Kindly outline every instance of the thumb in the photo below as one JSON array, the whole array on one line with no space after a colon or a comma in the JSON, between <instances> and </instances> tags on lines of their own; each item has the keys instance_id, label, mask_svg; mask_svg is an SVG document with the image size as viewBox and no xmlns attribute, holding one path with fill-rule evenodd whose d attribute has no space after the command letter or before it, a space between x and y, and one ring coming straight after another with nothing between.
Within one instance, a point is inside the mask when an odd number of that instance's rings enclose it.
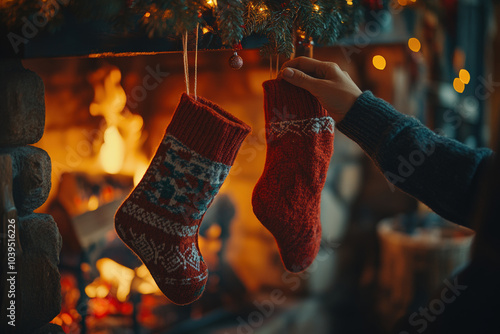
<instances>
[{"instance_id":1,"label":"thumb","mask_svg":"<svg viewBox=\"0 0 500 334\"><path fill-rule=\"evenodd\" d=\"M281 77L288 82L296 86L300 87L309 91L313 95L318 87L318 83L319 79L310 76L299 70L294 68L287 67L281 71Z\"/></svg>"}]
</instances>

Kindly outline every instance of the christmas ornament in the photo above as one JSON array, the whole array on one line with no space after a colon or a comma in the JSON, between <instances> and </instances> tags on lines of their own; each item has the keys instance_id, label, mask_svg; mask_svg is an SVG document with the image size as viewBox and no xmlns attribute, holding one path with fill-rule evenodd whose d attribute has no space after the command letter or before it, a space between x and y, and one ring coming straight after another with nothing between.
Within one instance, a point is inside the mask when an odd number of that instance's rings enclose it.
<instances>
[{"instance_id":1,"label":"christmas ornament","mask_svg":"<svg viewBox=\"0 0 500 334\"><path fill-rule=\"evenodd\" d=\"M207 267L200 253L198 242L198 229L205 213L226 177L242 142L251 130L248 126L216 105L200 97L196 100L184 93L170 124L144 177L120 207L115 216L115 227L119 236L140 258L149 270L161 291L175 304L188 304L199 298L204 290L208 273Z\"/></svg>"},{"instance_id":2,"label":"christmas ornament","mask_svg":"<svg viewBox=\"0 0 500 334\"><path fill-rule=\"evenodd\" d=\"M272 233L278 244L282 261L286 269L292 272L299 272L307 268L313 261L318 253L321 239L320 208L320 198L333 149L334 129L334 122L316 98L308 92L281 79L263 82L264 89L267 151L264 171L254 189L252 199L253 211L262 224Z\"/></svg>"},{"instance_id":3,"label":"christmas ornament","mask_svg":"<svg viewBox=\"0 0 500 334\"><path fill-rule=\"evenodd\" d=\"M235 70L239 70L243 65L243 59L238 55L236 51L235 51L233 55L229 58L229 66L233 69Z\"/></svg>"}]
</instances>

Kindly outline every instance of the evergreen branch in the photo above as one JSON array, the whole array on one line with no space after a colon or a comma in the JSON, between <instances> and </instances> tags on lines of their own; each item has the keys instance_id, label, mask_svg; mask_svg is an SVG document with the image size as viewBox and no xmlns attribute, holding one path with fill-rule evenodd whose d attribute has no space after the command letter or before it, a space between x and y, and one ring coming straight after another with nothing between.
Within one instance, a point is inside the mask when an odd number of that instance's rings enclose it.
<instances>
[{"instance_id":1,"label":"evergreen branch","mask_svg":"<svg viewBox=\"0 0 500 334\"><path fill-rule=\"evenodd\" d=\"M231 46L238 44L242 40L244 33L244 21L243 19L245 11L245 7L241 0L219 0L217 8L217 18L220 36L224 45L225 44Z\"/></svg>"},{"instance_id":2,"label":"evergreen branch","mask_svg":"<svg viewBox=\"0 0 500 334\"><path fill-rule=\"evenodd\" d=\"M187 31L192 32L199 23L210 27L209 31L216 31L224 44L230 47L238 43L246 36L253 34L263 34L268 38L268 42L262 49L263 55L273 55L281 53L287 56L293 51L293 36L298 32L325 45L332 45L340 38L355 32L364 15L362 0L353 0L348 3L346 0L218 0L215 10L204 0L54 0L59 3L68 2L67 7L77 18L88 21L99 20L112 22L115 30L125 32L141 27L149 37L176 37ZM38 0L0 1L0 21L10 29L19 29L24 23L24 18L30 20L35 15L39 15L43 3ZM57 25L58 20L63 19L64 15L60 11L57 18L50 16L45 28L50 29ZM214 13L214 21L210 18L204 23L201 13L207 17Z\"/></svg>"}]
</instances>

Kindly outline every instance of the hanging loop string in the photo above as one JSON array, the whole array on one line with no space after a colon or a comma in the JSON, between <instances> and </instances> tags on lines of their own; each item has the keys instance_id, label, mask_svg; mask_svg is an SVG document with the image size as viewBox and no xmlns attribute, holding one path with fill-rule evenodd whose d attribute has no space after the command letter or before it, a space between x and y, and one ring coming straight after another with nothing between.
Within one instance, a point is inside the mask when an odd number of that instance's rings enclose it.
<instances>
[{"instance_id":1,"label":"hanging loop string","mask_svg":"<svg viewBox=\"0 0 500 334\"><path fill-rule=\"evenodd\" d=\"M269 69L270 79L277 78L279 73L279 54L276 54L276 67L274 71L273 68L273 55L269 55L270 61Z\"/></svg>"},{"instance_id":2,"label":"hanging loop string","mask_svg":"<svg viewBox=\"0 0 500 334\"><path fill-rule=\"evenodd\" d=\"M186 92L188 96L189 94L189 68L188 64L187 47L188 32L186 31L185 31L182 36L183 48L183 53L184 71L186 88Z\"/></svg>"},{"instance_id":3,"label":"hanging loop string","mask_svg":"<svg viewBox=\"0 0 500 334\"><path fill-rule=\"evenodd\" d=\"M275 78L279 77L278 76L279 70L279 53L277 53L276 56L276 71Z\"/></svg>"},{"instance_id":4,"label":"hanging loop string","mask_svg":"<svg viewBox=\"0 0 500 334\"><path fill-rule=\"evenodd\" d=\"M197 71L198 53L198 46L199 28L199 23L197 23L196 30L195 52L195 60L194 79L194 95L196 101L197 99Z\"/></svg>"},{"instance_id":5,"label":"hanging loop string","mask_svg":"<svg viewBox=\"0 0 500 334\"><path fill-rule=\"evenodd\" d=\"M272 60L272 55L269 56L270 61L269 66L270 66L269 69L269 75L270 79L273 79L272 75L273 76Z\"/></svg>"},{"instance_id":6,"label":"hanging loop string","mask_svg":"<svg viewBox=\"0 0 500 334\"><path fill-rule=\"evenodd\" d=\"M189 68L187 48L188 46L188 34L187 30L182 34L183 52L184 74L185 76L186 92L188 95L190 94L189 89ZM199 22L196 27L196 31L195 52L195 57L194 80L194 97L197 101L197 75L198 49L199 27Z\"/></svg>"}]
</instances>

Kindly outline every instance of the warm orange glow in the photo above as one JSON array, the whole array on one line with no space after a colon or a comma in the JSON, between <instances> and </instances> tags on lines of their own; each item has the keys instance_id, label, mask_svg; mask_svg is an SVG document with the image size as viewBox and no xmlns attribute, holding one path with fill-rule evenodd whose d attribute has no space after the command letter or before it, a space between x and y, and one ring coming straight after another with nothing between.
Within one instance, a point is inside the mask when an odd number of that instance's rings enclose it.
<instances>
[{"instance_id":1,"label":"warm orange glow","mask_svg":"<svg viewBox=\"0 0 500 334\"><path fill-rule=\"evenodd\" d=\"M156 283L152 277L149 271L145 265L141 265L141 266L135 269L136 275L141 280L138 284L135 289L140 293L143 294L157 294L161 293Z\"/></svg>"},{"instance_id":2,"label":"warm orange glow","mask_svg":"<svg viewBox=\"0 0 500 334\"><path fill-rule=\"evenodd\" d=\"M468 84L470 81L470 74L467 70L463 69L461 69L459 73L459 78L464 84Z\"/></svg>"},{"instance_id":3,"label":"warm orange glow","mask_svg":"<svg viewBox=\"0 0 500 334\"><path fill-rule=\"evenodd\" d=\"M421 44L419 40L416 38L410 38L408 42L408 45L411 51L412 50L414 52L419 52L421 48Z\"/></svg>"},{"instance_id":4,"label":"warm orange glow","mask_svg":"<svg viewBox=\"0 0 500 334\"><path fill-rule=\"evenodd\" d=\"M353 1L351 0L346 0L347 5L352 6L353 5Z\"/></svg>"},{"instance_id":5,"label":"warm orange glow","mask_svg":"<svg viewBox=\"0 0 500 334\"><path fill-rule=\"evenodd\" d=\"M465 89L465 85L460 78L455 78L453 84L454 89L459 93L463 93L464 89Z\"/></svg>"},{"instance_id":6,"label":"warm orange glow","mask_svg":"<svg viewBox=\"0 0 500 334\"><path fill-rule=\"evenodd\" d=\"M85 288L85 292L89 298L95 298L96 296L96 288L93 284L89 285Z\"/></svg>"},{"instance_id":7,"label":"warm orange glow","mask_svg":"<svg viewBox=\"0 0 500 334\"><path fill-rule=\"evenodd\" d=\"M100 162L105 172L112 174L118 173L122 168L125 156L125 145L123 139L118 130L116 126L110 126L105 130L104 135L104 142L101 148L99 155Z\"/></svg>"},{"instance_id":8,"label":"warm orange glow","mask_svg":"<svg viewBox=\"0 0 500 334\"><path fill-rule=\"evenodd\" d=\"M217 0L206 0L206 2L207 6L214 7L218 6L217 5Z\"/></svg>"},{"instance_id":9,"label":"warm orange glow","mask_svg":"<svg viewBox=\"0 0 500 334\"><path fill-rule=\"evenodd\" d=\"M95 72L92 82L94 87L94 100L90 106L90 113L95 116L104 116L106 128L102 129L103 142L98 155L98 161L103 171L110 174L115 174L119 173L133 176L140 179L141 175L137 175L145 170L144 164L147 164L147 159L141 151L139 146L144 122L141 116L133 114L129 111L126 104L127 98L124 90L121 85L121 72L115 67L107 67L102 68Z\"/></svg>"},{"instance_id":10,"label":"warm orange glow","mask_svg":"<svg viewBox=\"0 0 500 334\"><path fill-rule=\"evenodd\" d=\"M96 195L91 195L88 202L88 209L89 211L93 211L97 209L99 205L99 200Z\"/></svg>"},{"instance_id":11,"label":"warm orange glow","mask_svg":"<svg viewBox=\"0 0 500 334\"><path fill-rule=\"evenodd\" d=\"M398 3L402 6L406 6L408 3L408 1L406 0L398 0Z\"/></svg>"},{"instance_id":12,"label":"warm orange glow","mask_svg":"<svg viewBox=\"0 0 500 334\"><path fill-rule=\"evenodd\" d=\"M104 258L97 261L96 266L100 274L100 279L112 285L116 290L116 298L123 303L127 298L130 292L131 283L135 275L133 270L121 265L114 261L108 258ZM91 283L85 290L88 296L92 298L100 297L104 294L105 290L98 290L102 285L95 287L94 288ZM90 291L86 291L88 287ZM106 293L104 297L108 294Z\"/></svg>"},{"instance_id":13,"label":"warm orange glow","mask_svg":"<svg viewBox=\"0 0 500 334\"><path fill-rule=\"evenodd\" d=\"M384 70L386 66L386 61L384 57L380 55L375 55L372 60L372 62L375 68L379 70Z\"/></svg>"},{"instance_id":14,"label":"warm orange glow","mask_svg":"<svg viewBox=\"0 0 500 334\"><path fill-rule=\"evenodd\" d=\"M207 238L214 239L216 239L220 237L221 233L221 228L218 224L214 224L210 226L210 227L207 231Z\"/></svg>"},{"instance_id":15,"label":"warm orange glow","mask_svg":"<svg viewBox=\"0 0 500 334\"><path fill-rule=\"evenodd\" d=\"M111 174L119 173L123 165L125 154L125 147L120 133L117 127L121 119L121 114L125 107L126 101L126 96L124 91L120 84L121 78L121 74L118 69L114 68L104 77L104 81L94 85L94 92L95 90L94 100L90 106L90 113L95 116L99 115L103 115L108 127L104 132L104 141L99 154L99 160L104 171Z\"/></svg>"},{"instance_id":16,"label":"warm orange glow","mask_svg":"<svg viewBox=\"0 0 500 334\"><path fill-rule=\"evenodd\" d=\"M144 17L148 18L148 16L149 18L151 14L150 13L150 12L146 12L144 15Z\"/></svg>"},{"instance_id":17,"label":"warm orange glow","mask_svg":"<svg viewBox=\"0 0 500 334\"><path fill-rule=\"evenodd\" d=\"M63 320L62 322L61 316L58 316L56 317L50 322L55 324L61 326L63 325Z\"/></svg>"},{"instance_id":18,"label":"warm orange glow","mask_svg":"<svg viewBox=\"0 0 500 334\"><path fill-rule=\"evenodd\" d=\"M146 172L149 164L144 160L139 160L137 164L136 170L133 177L134 186L136 186L140 181Z\"/></svg>"},{"instance_id":19,"label":"warm orange glow","mask_svg":"<svg viewBox=\"0 0 500 334\"><path fill-rule=\"evenodd\" d=\"M73 320L71 316L67 313L62 313L60 316L60 317L62 321L63 322L67 325L71 324L71 323Z\"/></svg>"},{"instance_id":20,"label":"warm orange glow","mask_svg":"<svg viewBox=\"0 0 500 334\"><path fill-rule=\"evenodd\" d=\"M319 12L320 8L319 5L315 4L314 3L313 9L314 11Z\"/></svg>"}]
</instances>

